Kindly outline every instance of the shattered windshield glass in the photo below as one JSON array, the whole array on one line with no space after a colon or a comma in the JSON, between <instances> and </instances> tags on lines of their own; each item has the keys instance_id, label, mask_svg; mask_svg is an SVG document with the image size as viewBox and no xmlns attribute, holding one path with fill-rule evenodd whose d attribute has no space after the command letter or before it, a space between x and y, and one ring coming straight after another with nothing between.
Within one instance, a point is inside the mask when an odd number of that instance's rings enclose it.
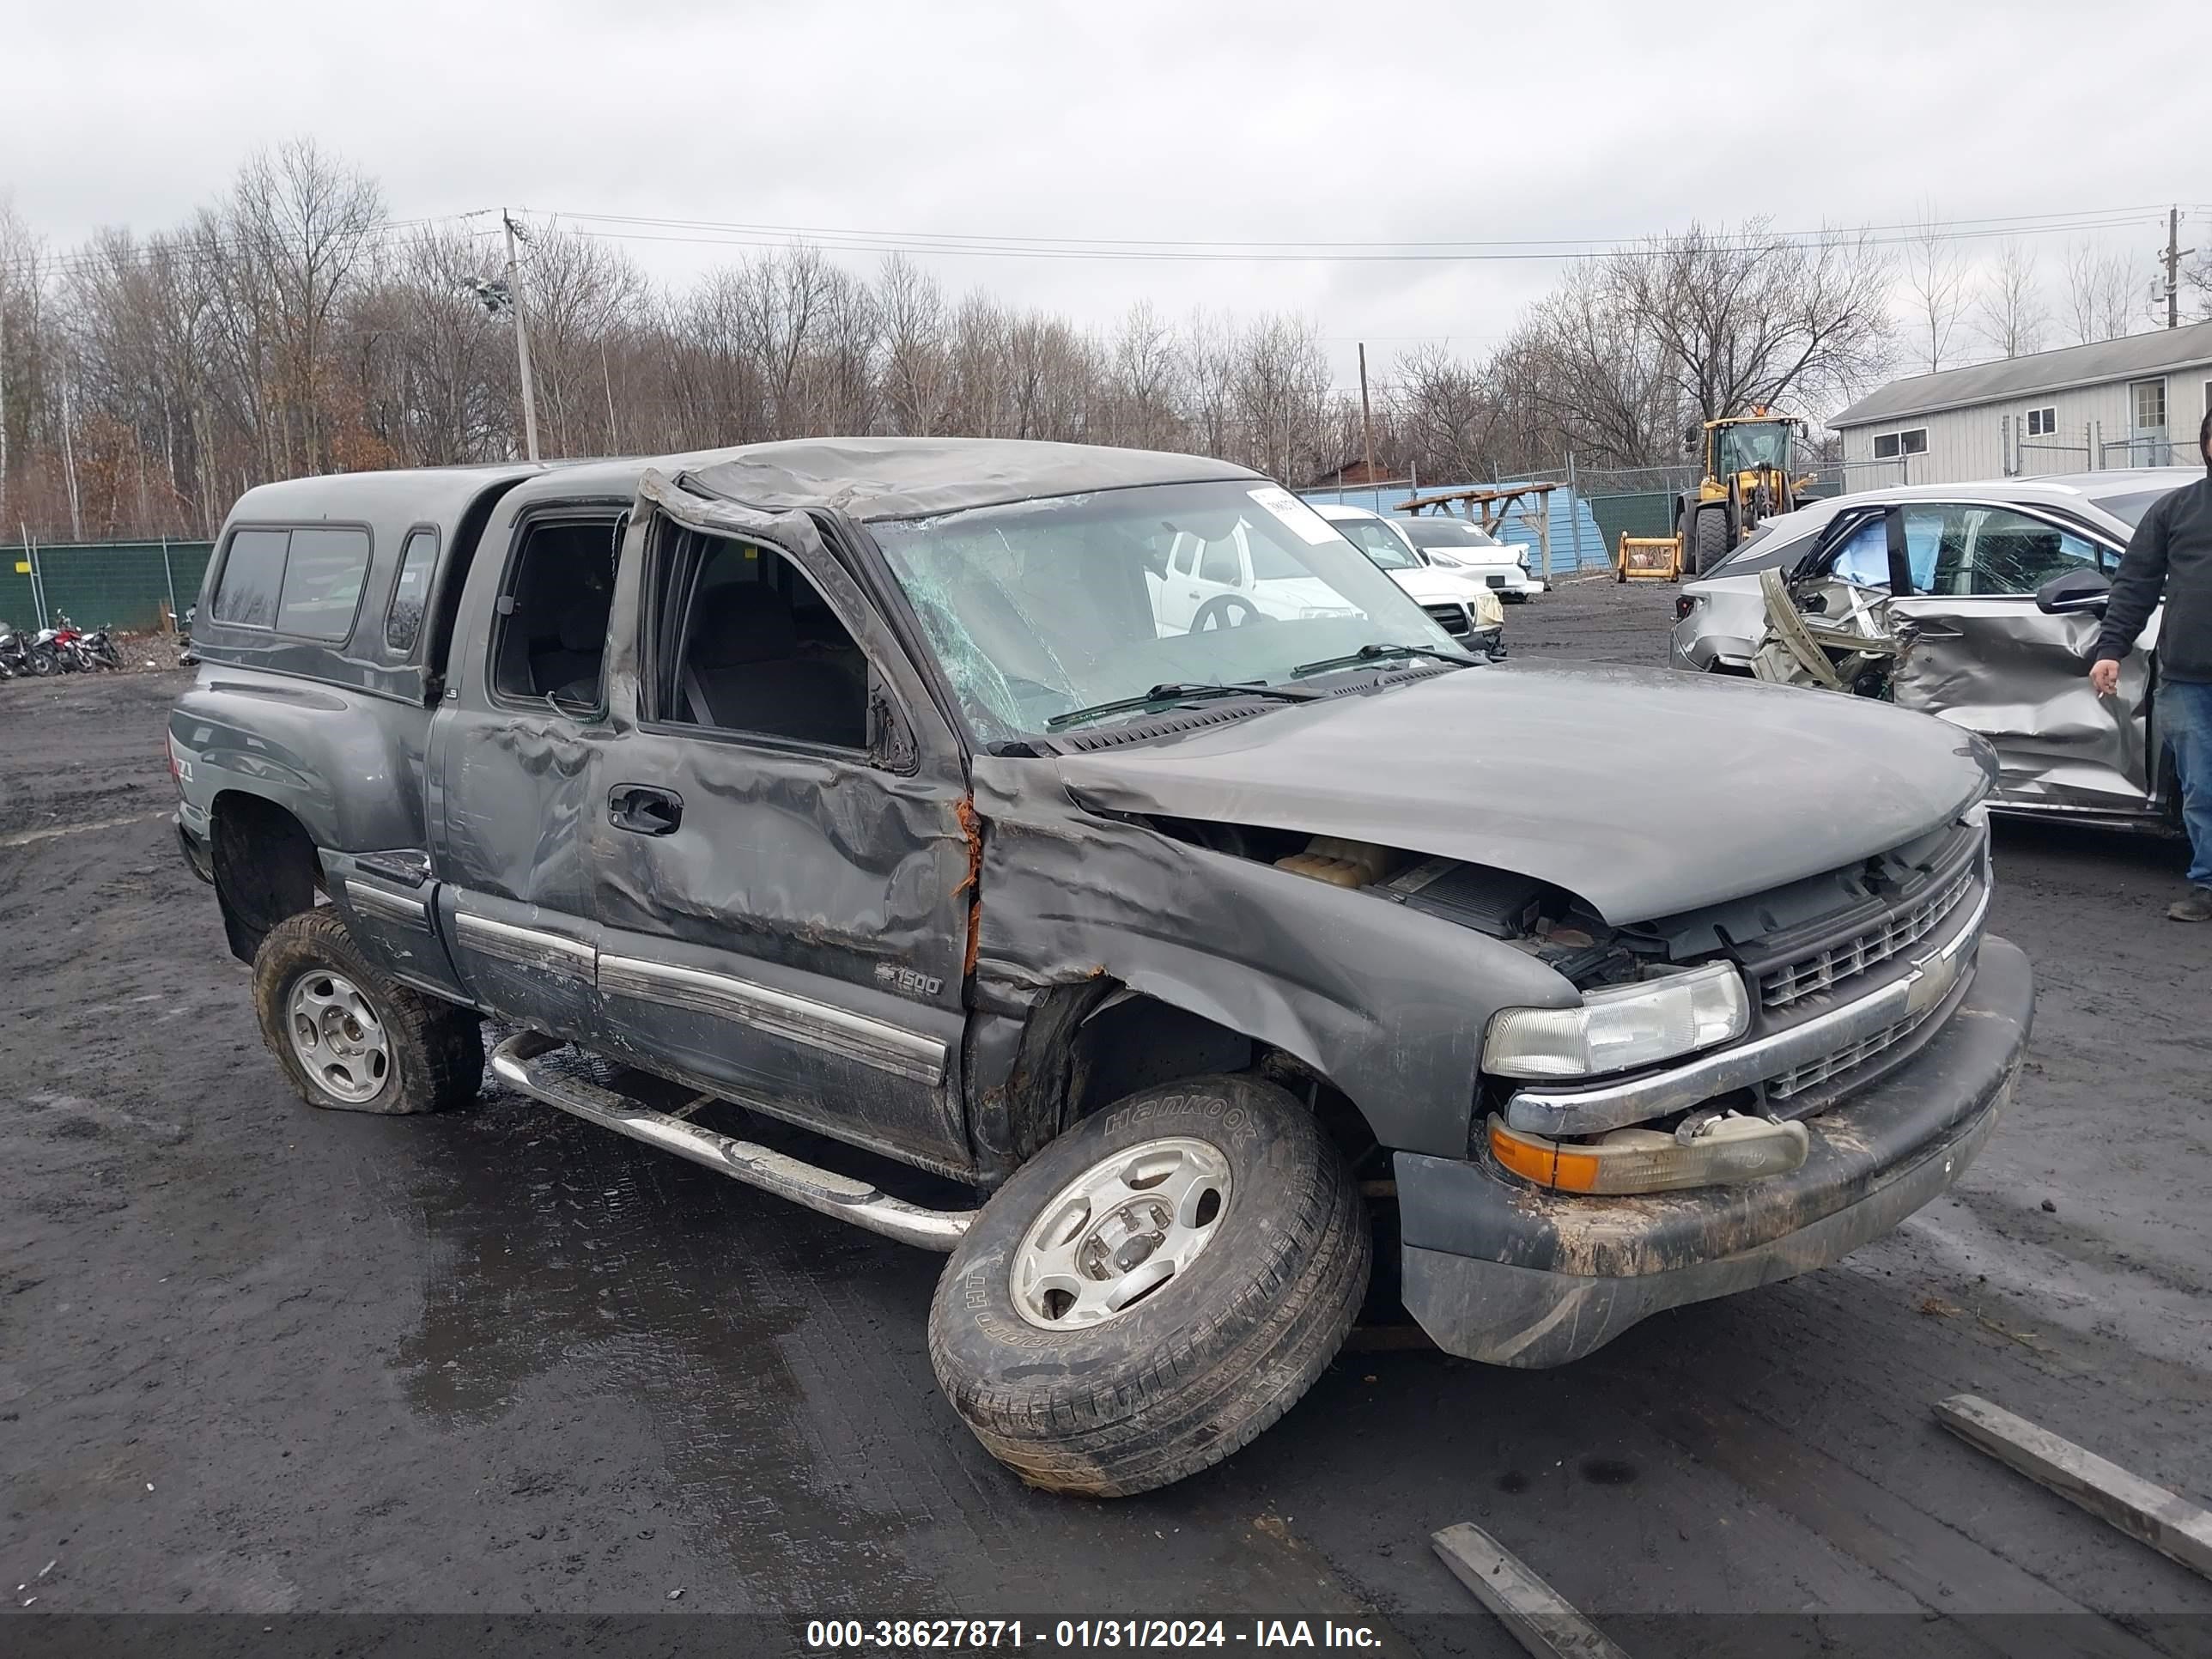
<instances>
[{"instance_id":1,"label":"shattered windshield glass","mask_svg":"<svg viewBox=\"0 0 2212 1659\"><path fill-rule=\"evenodd\" d=\"M1297 666L1378 645L1456 650L1449 636L1328 522L1280 487L1225 481L1123 489L871 526L972 724L985 740L1044 732L1052 717L1170 685L1288 683Z\"/></svg>"}]
</instances>

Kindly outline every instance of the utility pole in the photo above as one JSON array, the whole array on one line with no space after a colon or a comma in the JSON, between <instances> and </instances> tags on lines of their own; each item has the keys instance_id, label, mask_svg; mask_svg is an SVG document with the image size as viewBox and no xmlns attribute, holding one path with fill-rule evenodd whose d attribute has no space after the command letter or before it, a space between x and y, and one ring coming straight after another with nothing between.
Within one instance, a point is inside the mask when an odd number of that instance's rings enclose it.
<instances>
[{"instance_id":1,"label":"utility pole","mask_svg":"<svg viewBox=\"0 0 2212 1659\"><path fill-rule=\"evenodd\" d=\"M2181 249L2179 245L2179 207L2169 210L2169 240L2161 257L2165 270L2165 293L2167 329L2173 330L2179 326L2178 292L2179 261L2196 249Z\"/></svg>"},{"instance_id":2,"label":"utility pole","mask_svg":"<svg viewBox=\"0 0 2212 1659\"><path fill-rule=\"evenodd\" d=\"M1377 486L1365 353L1364 341L1358 343L1358 350L1365 472L1367 483L1371 489Z\"/></svg>"},{"instance_id":3,"label":"utility pole","mask_svg":"<svg viewBox=\"0 0 2212 1659\"><path fill-rule=\"evenodd\" d=\"M513 216L502 210L507 252L507 278L510 307L513 310L525 423L526 455L532 463L540 459L533 380L524 306L522 302L517 255L518 228Z\"/></svg>"},{"instance_id":4,"label":"utility pole","mask_svg":"<svg viewBox=\"0 0 2212 1659\"><path fill-rule=\"evenodd\" d=\"M62 388L62 434L68 498L70 512L72 540L81 543L83 539L79 485L74 458L72 437L73 413L70 386L65 380Z\"/></svg>"}]
</instances>

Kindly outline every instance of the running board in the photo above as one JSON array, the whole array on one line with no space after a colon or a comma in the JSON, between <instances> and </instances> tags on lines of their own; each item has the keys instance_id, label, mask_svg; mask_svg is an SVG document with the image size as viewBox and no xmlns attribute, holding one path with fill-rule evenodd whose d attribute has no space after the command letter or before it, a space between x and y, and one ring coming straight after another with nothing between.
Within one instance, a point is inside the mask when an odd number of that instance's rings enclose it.
<instances>
[{"instance_id":1,"label":"running board","mask_svg":"<svg viewBox=\"0 0 2212 1659\"><path fill-rule=\"evenodd\" d=\"M690 1123L684 1117L648 1108L622 1093L544 1065L543 1057L568 1044L541 1034L527 1031L506 1039L491 1051L490 1069L502 1082L547 1104L805 1206L899 1242L949 1254L963 1237L976 1212L928 1210L889 1195L866 1182Z\"/></svg>"}]
</instances>

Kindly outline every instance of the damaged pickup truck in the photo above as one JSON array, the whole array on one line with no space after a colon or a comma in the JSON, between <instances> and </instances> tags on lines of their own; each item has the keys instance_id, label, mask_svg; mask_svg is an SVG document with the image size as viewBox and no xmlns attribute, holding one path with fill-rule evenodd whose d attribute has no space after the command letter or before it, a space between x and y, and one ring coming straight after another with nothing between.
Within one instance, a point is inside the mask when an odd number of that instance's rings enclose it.
<instances>
[{"instance_id":1,"label":"damaged pickup truck","mask_svg":"<svg viewBox=\"0 0 2212 1659\"><path fill-rule=\"evenodd\" d=\"M1948 1188L1991 1133L2021 1062L2033 997L2023 954L1988 933L1987 746L1947 725L1870 702L1625 668L1475 660L1317 514L1247 470L1194 457L985 440L797 441L641 461L350 475L256 488L233 511L200 599L200 672L169 726L183 850L214 887L274 1058L312 1105L400 1113L461 1105L489 1068L510 1090L889 1237L951 1254L929 1316L929 1352L948 1400L991 1452L1036 1486L1114 1495L1162 1486L1227 1457L1282 1414L1330 1362L1367 1297L1376 1232L1390 1242L1377 1281L1449 1352L1519 1367L1571 1361L1656 1311L1831 1263ZM1184 543L1255 548L1303 570L1297 614L1162 615L1160 569Z\"/></svg>"}]
</instances>

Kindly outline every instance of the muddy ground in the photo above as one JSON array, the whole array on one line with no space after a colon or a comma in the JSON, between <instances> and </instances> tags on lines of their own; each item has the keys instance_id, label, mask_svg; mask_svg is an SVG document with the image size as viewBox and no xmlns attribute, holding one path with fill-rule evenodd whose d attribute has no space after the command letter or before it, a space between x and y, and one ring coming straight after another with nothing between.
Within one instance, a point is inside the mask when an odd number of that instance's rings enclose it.
<instances>
[{"instance_id":1,"label":"muddy ground","mask_svg":"<svg viewBox=\"0 0 2212 1659\"><path fill-rule=\"evenodd\" d=\"M936 1259L848 1230L506 1094L442 1120L391 1121L310 1113L264 1055L211 898L175 854L161 734L173 673L0 685L0 1586L11 1614L229 1611L249 1634L283 1611L1101 1615L1251 1611L1374 1620L1424 1652L1515 1651L1431 1554L1429 1532L1461 1519L1488 1527L1633 1651L2008 1651L2030 1638L2087 1652L2200 1651L2212 1643L2212 1586L1944 1435L1931 1403L1973 1390L2202 1501L2212 1496L2212 934L2163 921L2183 860L2170 843L2010 826L1999 831L1994 924L2033 955L2043 985L2032 1059L2014 1109L1954 1194L1838 1267L1785 1285L1656 1317L1580 1365L1547 1374L1490 1370L1424 1352L1347 1352L1285 1421L1222 1468L1158 1495L1109 1504L1034 1496L986 1458L934 1393L923 1335ZM1659 662L1672 591L1570 586L1508 614L1518 650ZM2027 1616L2026 1624L1927 1622L1928 1613Z\"/></svg>"}]
</instances>

